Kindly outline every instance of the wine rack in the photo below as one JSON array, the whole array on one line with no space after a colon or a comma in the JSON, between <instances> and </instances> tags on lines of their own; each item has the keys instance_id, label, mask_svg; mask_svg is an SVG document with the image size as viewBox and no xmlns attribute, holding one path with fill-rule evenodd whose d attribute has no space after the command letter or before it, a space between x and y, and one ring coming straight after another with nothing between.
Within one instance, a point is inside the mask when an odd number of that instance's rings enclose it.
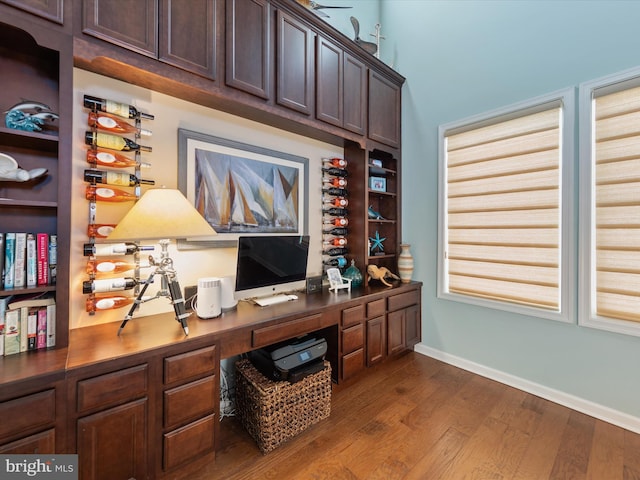
<instances>
[{"instance_id":1,"label":"wine rack","mask_svg":"<svg viewBox=\"0 0 640 480\"><path fill-rule=\"evenodd\" d=\"M323 215L322 238L323 271L329 268L339 268L342 272L348 265L346 257L348 253L348 215L347 162L341 158L322 158L323 167L322 208Z\"/></svg>"},{"instance_id":2,"label":"wine rack","mask_svg":"<svg viewBox=\"0 0 640 480\"><path fill-rule=\"evenodd\" d=\"M152 148L141 145L141 138L151 136L151 131L142 128L142 120L154 120L153 115L140 112L133 106L85 95L83 106L89 110L87 122L89 128L84 135L87 148L86 158L90 167L84 171L84 179L87 184L85 196L88 201L89 214L87 231L88 241L84 246L84 254L87 258L87 280L83 282L83 294L88 295L85 303L87 312L92 315L99 311L121 308L132 304L140 289L140 251L153 249L153 247L142 247L134 243L103 245L96 243L107 238L116 224L98 222L98 205L103 202L114 203L136 202L141 196L141 184L155 184L152 180L142 179L142 168L150 168L151 164L142 161L142 151L151 152ZM133 134L133 141L124 135ZM126 153L133 153L133 158Z\"/></svg>"}]
</instances>

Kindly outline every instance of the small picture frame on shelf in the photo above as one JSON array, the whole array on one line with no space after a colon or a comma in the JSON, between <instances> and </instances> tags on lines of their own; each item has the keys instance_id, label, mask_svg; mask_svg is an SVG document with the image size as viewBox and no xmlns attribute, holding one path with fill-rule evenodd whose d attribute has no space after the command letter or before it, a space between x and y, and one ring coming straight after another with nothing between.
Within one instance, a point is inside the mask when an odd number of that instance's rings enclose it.
<instances>
[{"instance_id":1,"label":"small picture frame on shelf","mask_svg":"<svg viewBox=\"0 0 640 480\"><path fill-rule=\"evenodd\" d=\"M381 168L383 167L382 160L378 159L370 159L370 161L371 165L377 167Z\"/></svg>"},{"instance_id":2,"label":"small picture frame on shelf","mask_svg":"<svg viewBox=\"0 0 640 480\"><path fill-rule=\"evenodd\" d=\"M382 177L378 177L372 176L373 177L369 177L369 188L374 191L385 192L386 192L386 178Z\"/></svg>"}]
</instances>

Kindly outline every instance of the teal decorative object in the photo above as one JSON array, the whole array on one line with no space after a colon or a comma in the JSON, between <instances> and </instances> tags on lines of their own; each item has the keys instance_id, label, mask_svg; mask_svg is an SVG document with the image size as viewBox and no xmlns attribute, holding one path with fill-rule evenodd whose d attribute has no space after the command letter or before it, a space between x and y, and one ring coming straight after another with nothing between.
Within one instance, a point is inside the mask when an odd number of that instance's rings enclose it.
<instances>
[{"instance_id":1,"label":"teal decorative object","mask_svg":"<svg viewBox=\"0 0 640 480\"><path fill-rule=\"evenodd\" d=\"M342 276L346 278L351 280L351 286L356 288L362 285L363 278L361 273L355 265L355 260L351 259L351 266L346 269Z\"/></svg>"}]
</instances>

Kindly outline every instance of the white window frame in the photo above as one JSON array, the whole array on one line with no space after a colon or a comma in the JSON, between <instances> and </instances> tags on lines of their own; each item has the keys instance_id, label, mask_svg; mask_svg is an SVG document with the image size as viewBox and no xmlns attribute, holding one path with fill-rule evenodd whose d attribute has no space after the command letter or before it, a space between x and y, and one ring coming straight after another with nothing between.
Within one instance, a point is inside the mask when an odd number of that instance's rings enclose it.
<instances>
[{"instance_id":1,"label":"white window frame","mask_svg":"<svg viewBox=\"0 0 640 480\"><path fill-rule=\"evenodd\" d=\"M579 266L579 298L578 325L630 335L640 336L640 322L629 321L600 316L596 314L596 277L595 273L596 261L593 240L595 226L594 189L594 163L593 158L594 150L593 145L595 118L593 103L596 93L605 94L640 86L640 68L634 68L579 84L580 133L580 204L579 251L580 255Z\"/></svg>"},{"instance_id":2,"label":"white window frame","mask_svg":"<svg viewBox=\"0 0 640 480\"><path fill-rule=\"evenodd\" d=\"M438 298L521 314L575 324L575 267L576 259L572 247L575 241L574 222L574 192L572 179L574 175L574 146L575 88L567 88L489 112L439 126L439 157L438 234L437 291ZM446 253L448 228L447 223L447 175L446 134L454 130L473 129L533 113L560 101L562 111L560 149L561 153L560 166L560 216L560 289L559 310L552 310L449 292Z\"/></svg>"}]
</instances>

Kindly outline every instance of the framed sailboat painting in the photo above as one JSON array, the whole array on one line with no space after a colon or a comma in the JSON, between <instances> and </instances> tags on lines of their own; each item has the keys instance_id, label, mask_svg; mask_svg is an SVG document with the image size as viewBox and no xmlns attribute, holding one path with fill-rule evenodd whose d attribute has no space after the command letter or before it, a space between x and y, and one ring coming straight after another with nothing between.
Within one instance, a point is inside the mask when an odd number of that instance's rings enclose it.
<instances>
[{"instance_id":1,"label":"framed sailboat painting","mask_svg":"<svg viewBox=\"0 0 640 480\"><path fill-rule=\"evenodd\" d=\"M178 187L218 234L210 240L187 241L178 243L180 248L195 248L215 246L234 246L239 235L303 235L308 233L308 159L306 158L184 129L178 129Z\"/></svg>"}]
</instances>

